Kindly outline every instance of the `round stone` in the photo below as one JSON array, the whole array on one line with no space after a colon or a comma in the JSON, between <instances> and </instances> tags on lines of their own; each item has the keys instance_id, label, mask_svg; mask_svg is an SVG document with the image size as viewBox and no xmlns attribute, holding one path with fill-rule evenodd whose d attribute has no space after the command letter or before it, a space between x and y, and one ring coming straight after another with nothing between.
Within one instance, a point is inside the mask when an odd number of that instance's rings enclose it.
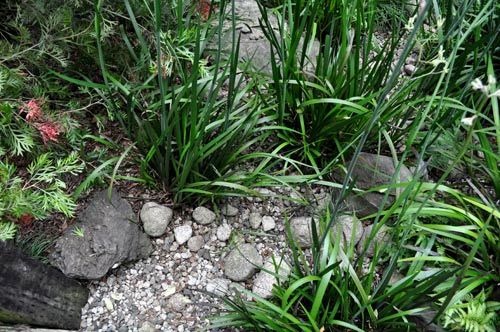
<instances>
[{"instance_id":1,"label":"round stone","mask_svg":"<svg viewBox=\"0 0 500 332\"><path fill-rule=\"evenodd\" d=\"M231 217L237 216L239 212L239 210L235 207L229 204L225 204L222 209L222 213L226 216Z\"/></svg>"},{"instance_id":2,"label":"round stone","mask_svg":"<svg viewBox=\"0 0 500 332\"><path fill-rule=\"evenodd\" d=\"M139 329L139 332L152 332L156 331L154 324L148 321L147 321L143 323Z\"/></svg>"},{"instance_id":3,"label":"round stone","mask_svg":"<svg viewBox=\"0 0 500 332\"><path fill-rule=\"evenodd\" d=\"M346 243L348 246L352 242L355 247L361 239L363 234L363 226L361 222L358 218L353 215L343 215L338 217L334 224L333 223L332 230L334 239L340 236L342 248ZM337 235L340 231L341 235Z\"/></svg>"},{"instance_id":4,"label":"round stone","mask_svg":"<svg viewBox=\"0 0 500 332\"><path fill-rule=\"evenodd\" d=\"M275 221L272 217L268 216L264 216L262 219L262 226L264 231L266 232L271 230L275 228L276 224L275 225Z\"/></svg>"},{"instance_id":5,"label":"round stone","mask_svg":"<svg viewBox=\"0 0 500 332\"><path fill-rule=\"evenodd\" d=\"M226 276L230 279L234 281L244 281L250 278L262 264L262 258L254 246L250 244L241 244L240 246L232 250L226 257L224 261L224 272Z\"/></svg>"},{"instance_id":6,"label":"round stone","mask_svg":"<svg viewBox=\"0 0 500 332\"><path fill-rule=\"evenodd\" d=\"M312 231L311 227L312 219L311 217L295 217L290 220L290 228L292 237L296 244L302 248L310 248L312 244Z\"/></svg>"},{"instance_id":7,"label":"round stone","mask_svg":"<svg viewBox=\"0 0 500 332\"><path fill-rule=\"evenodd\" d=\"M228 295L229 291L229 286L231 282L230 280L222 278L218 278L208 282L206 287L206 291L214 294L220 296Z\"/></svg>"},{"instance_id":8,"label":"round stone","mask_svg":"<svg viewBox=\"0 0 500 332\"><path fill-rule=\"evenodd\" d=\"M184 309L191 301L189 298L181 294L177 293L173 295L168 299L167 306L174 311L178 312L182 312Z\"/></svg>"},{"instance_id":9,"label":"round stone","mask_svg":"<svg viewBox=\"0 0 500 332\"><path fill-rule=\"evenodd\" d=\"M149 236L156 237L163 235L168 225L172 219L173 215L173 210L165 206L160 205L154 202L149 202L144 204L140 212L140 216L142 223L143 221L144 230Z\"/></svg>"},{"instance_id":10,"label":"round stone","mask_svg":"<svg viewBox=\"0 0 500 332\"><path fill-rule=\"evenodd\" d=\"M416 66L412 64L408 64L404 66L404 72L408 75L410 76L414 74L416 70Z\"/></svg>"},{"instance_id":11,"label":"round stone","mask_svg":"<svg viewBox=\"0 0 500 332\"><path fill-rule=\"evenodd\" d=\"M190 225L184 225L183 226L179 226L174 229L174 234L176 242L180 245L185 244L183 243L187 242L192 235L193 231Z\"/></svg>"},{"instance_id":12,"label":"round stone","mask_svg":"<svg viewBox=\"0 0 500 332\"><path fill-rule=\"evenodd\" d=\"M231 227L227 224L223 224L218 227L216 232L217 238L221 241L226 241L230 238L231 232Z\"/></svg>"},{"instance_id":13,"label":"round stone","mask_svg":"<svg viewBox=\"0 0 500 332\"><path fill-rule=\"evenodd\" d=\"M251 213L249 217L249 222L250 226L254 229L258 229L260 226L262 221L262 217L260 213L256 212L252 213Z\"/></svg>"},{"instance_id":14,"label":"round stone","mask_svg":"<svg viewBox=\"0 0 500 332\"><path fill-rule=\"evenodd\" d=\"M272 297L272 290L274 286L277 282L277 278L274 274L268 273L271 272L276 273L279 277L281 282L285 282L290 273L290 268L286 262L278 260L274 262L271 259L266 261L263 270L258 273L255 278L252 290L252 294L253 293L263 298L267 299Z\"/></svg>"},{"instance_id":15,"label":"round stone","mask_svg":"<svg viewBox=\"0 0 500 332\"><path fill-rule=\"evenodd\" d=\"M216 217L215 213L210 210L209 209L202 206L200 206L195 209L192 214L193 218L198 224L205 225L212 223L215 219Z\"/></svg>"},{"instance_id":16,"label":"round stone","mask_svg":"<svg viewBox=\"0 0 500 332\"><path fill-rule=\"evenodd\" d=\"M204 246L205 242L203 236L198 235L198 236L191 237L188 241L188 247L190 251L196 252L202 248Z\"/></svg>"}]
</instances>

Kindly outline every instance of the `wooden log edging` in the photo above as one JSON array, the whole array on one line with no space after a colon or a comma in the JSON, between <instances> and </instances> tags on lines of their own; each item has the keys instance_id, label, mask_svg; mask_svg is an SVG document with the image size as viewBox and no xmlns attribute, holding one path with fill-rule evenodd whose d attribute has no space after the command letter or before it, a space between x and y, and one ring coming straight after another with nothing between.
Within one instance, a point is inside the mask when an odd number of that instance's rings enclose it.
<instances>
[{"instance_id":1,"label":"wooden log edging","mask_svg":"<svg viewBox=\"0 0 500 332\"><path fill-rule=\"evenodd\" d=\"M63 329L78 329L80 325L82 307L86 304L88 297L88 289L75 280L68 278L60 271L31 258L9 243L0 240L0 321L5 323L22 324Z\"/></svg>"}]
</instances>

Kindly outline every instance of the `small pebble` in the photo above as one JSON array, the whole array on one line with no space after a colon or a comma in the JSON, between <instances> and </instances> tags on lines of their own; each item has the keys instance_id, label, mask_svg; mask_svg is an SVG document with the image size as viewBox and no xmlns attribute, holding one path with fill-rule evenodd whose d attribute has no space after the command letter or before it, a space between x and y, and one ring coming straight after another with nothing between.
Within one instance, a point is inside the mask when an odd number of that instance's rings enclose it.
<instances>
[{"instance_id":1,"label":"small pebble","mask_svg":"<svg viewBox=\"0 0 500 332\"><path fill-rule=\"evenodd\" d=\"M174 229L174 234L176 242L180 245L185 244L183 243L187 242L192 235L193 231L190 225L184 225L183 226L179 226Z\"/></svg>"},{"instance_id":2,"label":"small pebble","mask_svg":"<svg viewBox=\"0 0 500 332\"><path fill-rule=\"evenodd\" d=\"M226 241L230 238L231 234L231 227L227 224L223 224L217 228L216 234L218 239L221 241L225 242Z\"/></svg>"},{"instance_id":3,"label":"small pebble","mask_svg":"<svg viewBox=\"0 0 500 332\"><path fill-rule=\"evenodd\" d=\"M262 226L264 231L266 232L271 230L275 228L276 224L275 225L275 221L272 217L268 216L264 216L262 219Z\"/></svg>"}]
</instances>

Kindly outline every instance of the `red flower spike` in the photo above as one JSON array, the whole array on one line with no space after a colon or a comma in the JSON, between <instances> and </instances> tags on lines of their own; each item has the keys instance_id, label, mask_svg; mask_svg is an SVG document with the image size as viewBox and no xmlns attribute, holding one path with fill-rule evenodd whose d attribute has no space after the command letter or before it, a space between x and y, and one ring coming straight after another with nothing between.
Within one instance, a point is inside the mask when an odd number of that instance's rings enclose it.
<instances>
[{"instance_id":1,"label":"red flower spike","mask_svg":"<svg viewBox=\"0 0 500 332\"><path fill-rule=\"evenodd\" d=\"M36 120L41 118L42 116L42 111L38 101L34 99L31 99L31 100L21 107L21 110L27 113L26 118L27 121L36 121Z\"/></svg>"},{"instance_id":2,"label":"red flower spike","mask_svg":"<svg viewBox=\"0 0 500 332\"><path fill-rule=\"evenodd\" d=\"M52 141L57 142L58 138L58 136L61 132L60 128L57 124L50 122L46 122L44 123L36 124L35 126L39 131L42 136L43 141L45 144L50 141Z\"/></svg>"},{"instance_id":3,"label":"red flower spike","mask_svg":"<svg viewBox=\"0 0 500 332\"><path fill-rule=\"evenodd\" d=\"M200 15L202 19L202 20L207 21L210 15L212 5L211 4L210 0L199 0L197 8L197 10Z\"/></svg>"}]
</instances>

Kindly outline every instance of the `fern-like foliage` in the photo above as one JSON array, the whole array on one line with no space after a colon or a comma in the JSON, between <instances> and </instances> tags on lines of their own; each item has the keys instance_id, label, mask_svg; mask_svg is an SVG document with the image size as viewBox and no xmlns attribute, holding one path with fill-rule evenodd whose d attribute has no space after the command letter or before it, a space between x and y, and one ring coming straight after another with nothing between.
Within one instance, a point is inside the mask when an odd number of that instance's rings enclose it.
<instances>
[{"instance_id":1,"label":"fern-like foliage","mask_svg":"<svg viewBox=\"0 0 500 332\"><path fill-rule=\"evenodd\" d=\"M28 152L30 152L35 145L33 138L34 133L32 128L22 121L17 118L13 107L11 103L6 102L4 103L0 103L0 156L6 153L4 151L9 151L11 155L20 156Z\"/></svg>"},{"instance_id":2,"label":"fern-like foliage","mask_svg":"<svg viewBox=\"0 0 500 332\"><path fill-rule=\"evenodd\" d=\"M66 184L62 179L63 175L71 174L75 175L83 170L83 163L79 161L77 153L73 152L66 157L61 159L56 159L49 153L44 153L31 163L27 169L28 176L22 178L17 175L17 170L14 165L0 161L0 217L5 216L16 219L28 214L36 219L41 219L46 217L53 212L60 212L64 214L68 217L72 215L76 206L70 195L66 193Z\"/></svg>"},{"instance_id":3,"label":"fern-like foliage","mask_svg":"<svg viewBox=\"0 0 500 332\"><path fill-rule=\"evenodd\" d=\"M475 297L469 296L467 302L457 304L447 310L444 315L443 322L444 327L454 331L477 332L496 332L496 313L490 309L491 303L489 305L486 301L486 296L484 290Z\"/></svg>"},{"instance_id":4,"label":"fern-like foliage","mask_svg":"<svg viewBox=\"0 0 500 332\"><path fill-rule=\"evenodd\" d=\"M4 241L9 240L14 238L17 230L17 226L13 223L11 222L0 222L0 241Z\"/></svg>"}]
</instances>

